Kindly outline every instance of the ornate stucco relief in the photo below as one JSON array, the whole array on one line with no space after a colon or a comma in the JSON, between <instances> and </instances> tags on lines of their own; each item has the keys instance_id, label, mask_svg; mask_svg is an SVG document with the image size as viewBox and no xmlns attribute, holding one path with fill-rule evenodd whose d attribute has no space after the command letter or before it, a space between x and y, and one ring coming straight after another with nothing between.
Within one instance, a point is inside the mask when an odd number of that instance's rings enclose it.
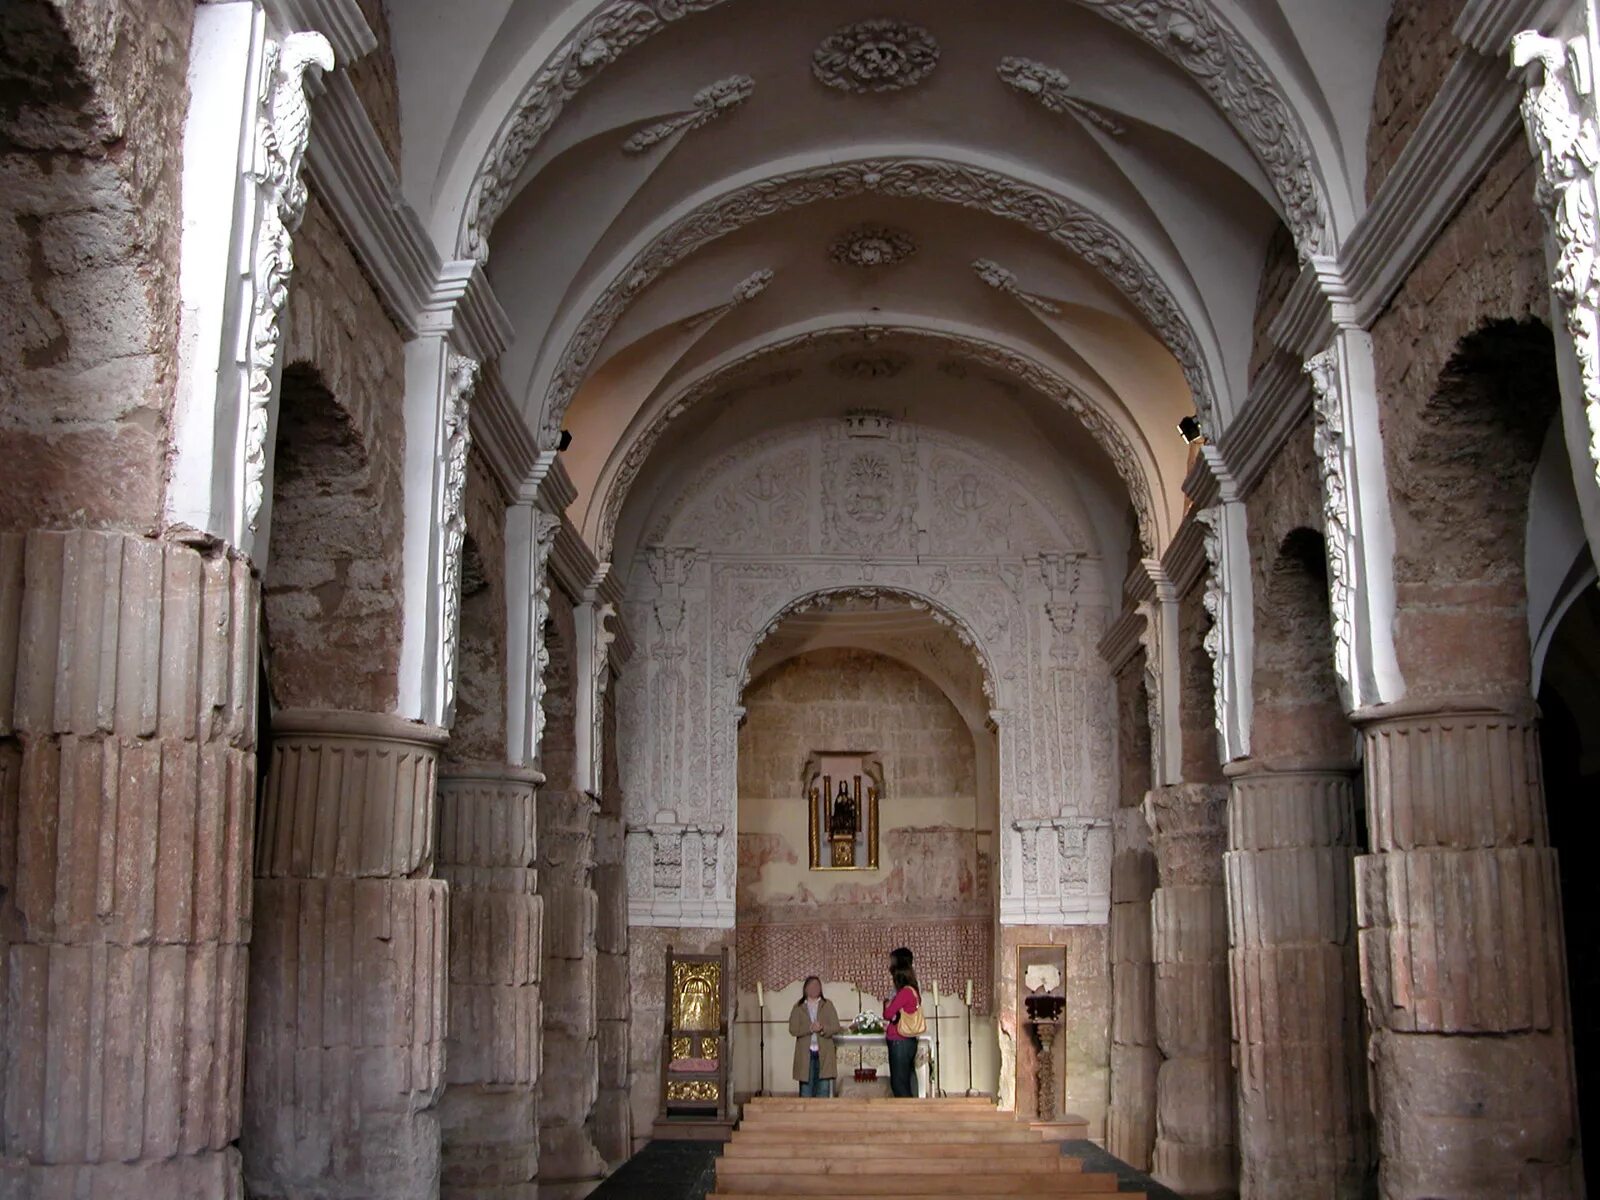
<instances>
[{"instance_id":1,"label":"ornate stucco relief","mask_svg":"<svg viewBox=\"0 0 1600 1200\"><path fill-rule=\"evenodd\" d=\"M1164 281L1128 240L1102 218L1054 194L997 173L938 159L870 159L803 169L727 193L690 212L665 229L605 286L573 329L556 364L544 401L541 435L544 444L554 446L567 408L593 365L604 342L630 304L668 270L709 243L765 217L819 201L868 194L928 199L979 210L1022 223L1086 261L1119 289L1176 358L1191 389L1202 425L1209 421L1215 406L1210 374L1193 327Z\"/></svg>"},{"instance_id":2,"label":"ornate stucco relief","mask_svg":"<svg viewBox=\"0 0 1600 1200\"><path fill-rule=\"evenodd\" d=\"M310 112L305 87L308 70L331 71L335 60L329 41L318 32L301 32L288 35L281 43L268 41L257 103L254 161L248 174L261 193L263 210L251 257L245 444L244 451L244 519L249 530L257 529L264 498L269 416L282 333L280 319L293 267L292 237L304 213L308 193L300 175L310 134Z\"/></svg>"},{"instance_id":3,"label":"ornate stucco relief","mask_svg":"<svg viewBox=\"0 0 1600 1200\"><path fill-rule=\"evenodd\" d=\"M477 360L451 352L447 359L443 416L444 440L443 471L439 515L442 559L439 580L442 619L441 672L444 718L447 723L453 717L456 688L456 666L459 645L462 560L466 531L464 504L468 454L472 443L469 422L470 399L479 377L480 365Z\"/></svg>"},{"instance_id":4,"label":"ornate stucco relief","mask_svg":"<svg viewBox=\"0 0 1600 1200\"><path fill-rule=\"evenodd\" d=\"M961 353L963 372L969 363L997 371L1055 400L1072 412L1109 456L1128 489L1137 518L1141 542L1149 552L1156 535L1154 500L1151 485L1136 453L1120 428L1053 371L1007 347L952 333L907 327L873 327L848 331L871 345L891 334L899 343L932 344ZM691 409L753 375L755 366L770 358L780 358L821 342L840 340L841 330L815 331L774 343L739 359L698 382L660 412L628 446L604 493L596 552L607 559L613 551L616 526L629 490L652 451L671 424Z\"/></svg>"},{"instance_id":5,"label":"ornate stucco relief","mask_svg":"<svg viewBox=\"0 0 1600 1200\"><path fill-rule=\"evenodd\" d=\"M1033 60L1017 57L1006 57L1000 63L996 71L1002 81L1020 93L1031 97L1047 110L1054 113L1075 116L1104 133L1117 137L1123 136L1126 131L1124 127L1100 108L1072 94L1070 77L1064 71Z\"/></svg>"},{"instance_id":6,"label":"ornate stucco relief","mask_svg":"<svg viewBox=\"0 0 1600 1200\"><path fill-rule=\"evenodd\" d=\"M936 68L941 50L927 29L901 20L878 18L843 26L825 39L813 54L813 73L818 80L829 87L859 95L901 90L921 83Z\"/></svg>"},{"instance_id":7,"label":"ornate stucco relief","mask_svg":"<svg viewBox=\"0 0 1600 1200\"><path fill-rule=\"evenodd\" d=\"M1110 841L1093 832L1114 804L1110 680L1094 649L1104 625L1105 599L1098 560L1084 554L1085 532L978 443L866 415L859 421L818 422L753 439L696 473L650 523L652 547L630 580L623 608L631 628L642 633L633 667L619 683L619 751L633 855L653 863L650 893L635 885L631 919L672 925L684 917L684 865L671 865L673 835L651 831L689 823L719 828L715 894L690 896L692 912L731 912L739 705L754 653L789 614L845 596L892 596L932 613L972 650L991 706L1007 714L999 735L1002 860L1018 864L1023 832L1054 821L1049 886L1027 900L1016 868L1002 868L1003 919L1104 920Z\"/></svg>"},{"instance_id":8,"label":"ornate stucco relief","mask_svg":"<svg viewBox=\"0 0 1600 1200\"><path fill-rule=\"evenodd\" d=\"M632 155L641 154L674 136L704 127L748 99L754 90L754 80L747 75L735 74L706 86L692 95L690 108L637 130L623 142L622 152Z\"/></svg>"}]
</instances>

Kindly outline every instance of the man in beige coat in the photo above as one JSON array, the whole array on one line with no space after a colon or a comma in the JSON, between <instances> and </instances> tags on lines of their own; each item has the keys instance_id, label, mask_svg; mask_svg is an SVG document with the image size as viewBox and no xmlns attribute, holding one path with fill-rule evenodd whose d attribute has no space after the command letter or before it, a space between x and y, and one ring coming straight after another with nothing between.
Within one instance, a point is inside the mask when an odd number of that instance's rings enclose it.
<instances>
[{"instance_id":1,"label":"man in beige coat","mask_svg":"<svg viewBox=\"0 0 1600 1200\"><path fill-rule=\"evenodd\" d=\"M814 975L805 980L802 996L791 1011L789 1030L796 1039L794 1062L794 1077L799 1084L799 1094L803 1097L831 1097L836 1076L836 1046L832 1037L842 1029L834 1005L823 996L821 981Z\"/></svg>"}]
</instances>

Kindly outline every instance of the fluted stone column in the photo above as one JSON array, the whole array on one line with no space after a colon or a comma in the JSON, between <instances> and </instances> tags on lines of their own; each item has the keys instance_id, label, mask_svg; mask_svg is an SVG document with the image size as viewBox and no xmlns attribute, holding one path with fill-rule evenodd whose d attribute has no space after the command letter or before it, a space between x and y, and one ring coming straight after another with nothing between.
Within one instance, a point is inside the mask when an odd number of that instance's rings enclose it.
<instances>
[{"instance_id":1,"label":"fluted stone column","mask_svg":"<svg viewBox=\"0 0 1600 1200\"><path fill-rule=\"evenodd\" d=\"M545 950L543 1012L545 1057L539 1085L540 1147L540 1193L543 1198L584 1195L605 1172L606 1164L595 1144L593 1118L599 1087L596 926L599 905L594 887L596 804L585 791L570 788L541 795L539 806L540 871L538 885L545 907Z\"/></svg>"},{"instance_id":2,"label":"fluted stone column","mask_svg":"<svg viewBox=\"0 0 1600 1200\"><path fill-rule=\"evenodd\" d=\"M599 1066L598 1093L595 1112L595 1144L608 1166L614 1168L632 1154L631 1104L628 1086L631 1003L623 822L620 816L604 815L597 820L595 886L597 901L596 948L596 981L597 1053Z\"/></svg>"},{"instance_id":3,"label":"fluted stone column","mask_svg":"<svg viewBox=\"0 0 1600 1200\"><path fill-rule=\"evenodd\" d=\"M543 777L534 770L499 764L448 767L439 777L438 875L450 885L449 988L446 1086L440 1105L442 1151L441 1200L535 1200L539 1149L537 1091L541 1054L542 901L537 894L536 791Z\"/></svg>"},{"instance_id":4,"label":"fluted stone column","mask_svg":"<svg viewBox=\"0 0 1600 1200\"><path fill-rule=\"evenodd\" d=\"M1234 1073L1230 1060L1227 921L1223 874L1227 789L1225 785L1179 784L1152 789L1145 801L1160 883L1151 896L1157 1044L1162 1056L1157 1079L1156 1132L1152 1173L1156 1179L1193 1200L1236 1195L1238 1157L1235 1139Z\"/></svg>"},{"instance_id":5,"label":"fluted stone column","mask_svg":"<svg viewBox=\"0 0 1600 1200\"><path fill-rule=\"evenodd\" d=\"M1581 1196L1571 1045L1556 857L1549 845L1534 707L1531 702L1451 708L1395 705L1363 715L1371 854L1357 859L1357 896L1362 982L1369 1023L1383 1195L1390 1199L1539 1197L1543 1200Z\"/></svg>"},{"instance_id":6,"label":"fluted stone column","mask_svg":"<svg viewBox=\"0 0 1600 1200\"><path fill-rule=\"evenodd\" d=\"M238 1140L254 779L256 586L245 563L227 556L127 535L81 531L0 534L0 928L5 993L0 1005L0 1196L241 1197Z\"/></svg>"},{"instance_id":7,"label":"fluted stone column","mask_svg":"<svg viewBox=\"0 0 1600 1200\"><path fill-rule=\"evenodd\" d=\"M245 1173L252 1198L384 1197L388 1200L431 1200L438 1192L440 1134L435 1106L443 1081L448 884L432 876L436 766L444 731L391 716L291 709L277 714L258 827L244 1135Z\"/></svg>"},{"instance_id":8,"label":"fluted stone column","mask_svg":"<svg viewBox=\"0 0 1600 1200\"><path fill-rule=\"evenodd\" d=\"M1143 814L1136 808L1119 809L1114 830L1115 848L1111 871L1112 898L1109 935L1112 998L1110 1103L1107 1114L1107 1149L1125 1162L1146 1171L1150 1169L1156 1131L1156 1087L1161 1056L1157 1047L1151 931L1151 898L1157 882L1156 864Z\"/></svg>"},{"instance_id":9,"label":"fluted stone column","mask_svg":"<svg viewBox=\"0 0 1600 1200\"><path fill-rule=\"evenodd\" d=\"M1366 1193L1371 1157L1352 891L1356 842L1352 776L1341 770L1272 771L1254 767L1231 780L1226 868L1230 942L1229 960L1239 1096L1240 1193L1247 1200L1292 1196L1300 1200L1357 1200Z\"/></svg>"}]
</instances>

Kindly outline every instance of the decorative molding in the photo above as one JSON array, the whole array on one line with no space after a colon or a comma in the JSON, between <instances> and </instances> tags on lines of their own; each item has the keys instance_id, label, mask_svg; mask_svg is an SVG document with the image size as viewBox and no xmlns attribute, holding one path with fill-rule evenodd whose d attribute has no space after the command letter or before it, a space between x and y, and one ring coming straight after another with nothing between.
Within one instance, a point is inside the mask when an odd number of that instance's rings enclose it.
<instances>
[{"instance_id":1,"label":"decorative molding","mask_svg":"<svg viewBox=\"0 0 1600 1200\"><path fill-rule=\"evenodd\" d=\"M1101 132L1120 138L1127 132L1124 126L1097 106L1072 95L1070 78L1064 71L1033 60L1017 57L1005 57L998 66L997 73L1002 82L1022 94L1030 97L1051 113L1077 117Z\"/></svg>"},{"instance_id":2,"label":"decorative molding","mask_svg":"<svg viewBox=\"0 0 1600 1200\"><path fill-rule=\"evenodd\" d=\"M1585 21L1574 36L1547 37L1535 31L1518 32L1512 40L1512 64L1525 72L1526 93L1519 107L1539 170L1535 201L1544 214L1555 249L1551 288L1560 305L1577 363L1587 424L1590 465L1600 483L1600 273L1595 262L1600 240L1596 170L1600 163L1600 124L1596 116L1595 66L1590 50L1597 32ZM1594 10L1586 4L1579 7L1587 14Z\"/></svg>"},{"instance_id":3,"label":"decorative molding","mask_svg":"<svg viewBox=\"0 0 1600 1200\"><path fill-rule=\"evenodd\" d=\"M443 413L444 457L439 519L442 545L442 563L438 582L442 592L442 618L441 677L443 684L443 719L446 726L453 720L459 643L462 560L466 530L464 505L468 455L472 440L469 417L472 396L481 370L477 360L450 352L447 359Z\"/></svg>"},{"instance_id":4,"label":"decorative molding","mask_svg":"<svg viewBox=\"0 0 1600 1200\"><path fill-rule=\"evenodd\" d=\"M1139 36L1187 72L1206 91L1249 146L1271 180L1303 262L1323 250L1329 236L1326 202L1308 137L1297 116L1246 39L1220 17L1211 4L1190 2L1176 4L1145 0L1080 0L1081 5Z\"/></svg>"},{"instance_id":5,"label":"decorative molding","mask_svg":"<svg viewBox=\"0 0 1600 1200\"><path fill-rule=\"evenodd\" d=\"M1122 234L1100 217L1064 199L1007 176L961 164L933 159L869 159L807 168L729 192L693 210L662 231L611 280L579 320L562 351L545 395L541 443L554 445L569 404L622 313L654 280L700 248L759 219L819 201L868 194L942 201L1018 221L1084 259L1112 282L1145 318L1182 367L1204 426L1215 408L1211 377L1189 320L1159 274Z\"/></svg>"},{"instance_id":6,"label":"decorative molding","mask_svg":"<svg viewBox=\"0 0 1600 1200\"><path fill-rule=\"evenodd\" d=\"M551 609L550 560L557 533L562 523L560 517L535 508L533 515L533 560L535 585L532 627L533 652L531 678L531 753L542 761L542 737L546 722L544 699L547 691L546 674L550 660L550 651L544 635L544 626Z\"/></svg>"},{"instance_id":7,"label":"decorative molding","mask_svg":"<svg viewBox=\"0 0 1600 1200\"><path fill-rule=\"evenodd\" d=\"M1323 487L1324 533L1328 563L1335 666L1346 711L1353 707L1353 681L1356 677L1352 584L1354 576L1353 517L1346 480L1346 455L1345 432L1337 350L1328 349L1307 360L1304 368L1312 387L1314 419L1314 445Z\"/></svg>"},{"instance_id":8,"label":"decorative molding","mask_svg":"<svg viewBox=\"0 0 1600 1200\"><path fill-rule=\"evenodd\" d=\"M874 382L897 377L912 364L909 356L890 350L854 352L837 356L829 361L828 366L831 373L841 378L859 382Z\"/></svg>"},{"instance_id":9,"label":"decorative molding","mask_svg":"<svg viewBox=\"0 0 1600 1200\"><path fill-rule=\"evenodd\" d=\"M496 482L506 504L516 501L523 484L534 468L539 452L531 430L511 399L497 370L487 369L481 372L469 414L472 438Z\"/></svg>"},{"instance_id":10,"label":"decorative molding","mask_svg":"<svg viewBox=\"0 0 1600 1200\"><path fill-rule=\"evenodd\" d=\"M1209 92L1272 178L1303 257L1322 250L1326 217L1307 139L1268 72L1247 42L1207 8L1187 3L1178 15L1151 0L1083 0L1094 12L1152 44ZM717 7L729 0L607 0L564 40L529 81L490 144L468 190L457 241L457 256L487 260L490 233L535 149L571 99L611 63L676 22Z\"/></svg>"},{"instance_id":11,"label":"decorative molding","mask_svg":"<svg viewBox=\"0 0 1600 1200\"><path fill-rule=\"evenodd\" d=\"M256 531L265 497L265 474L271 403L276 384L276 371L282 335L280 320L293 267L292 237L303 216L308 193L300 174L310 135L310 114L305 85L311 68L332 72L335 61L330 43L320 32L300 32L267 43L257 102L254 161L247 174L263 195L263 211L251 257L250 289L253 297L248 334L249 360L244 462L244 517L246 528Z\"/></svg>"},{"instance_id":12,"label":"decorative molding","mask_svg":"<svg viewBox=\"0 0 1600 1200\"><path fill-rule=\"evenodd\" d=\"M753 272L735 285L728 300L722 304L685 319L681 324L685 330L693 330L715 322L739 306L759 296L770 286L775 274L772 269L764 268Z\"/></svg>"},{"instance_id":13,"label":"decorative molding","mask_svg":"<svg viewBox=\"0 0 1600 1200\"><path fill-rule=\"evenodd\" d=\"M691 100L691 108L638 130L623 142L623 153L633 155L642 154L658 144L675 136L701 128L747 100L754 91L754 80L748 75L735 74L714 82L696 92Z\"/></svg>"},{"instance_id":14,"label":"decorative molding","mask_svg":"<svg viewBox=\"0 0 1600 1200\"><path fill-rule=\"evenodd\" d=\"M625 447L619 446L601 479L600 526L595 540L598 554L609 556L614 552L615 531L627 495L656 444L673 422L702 402L722 394L768 358L788 356L818 344L854 334L870 347L890 335L903 342L928 343L957 352L973 364L1006 374L1071 411L1110 458L1129 491L1142 543L1148 550L1155 545L1159 532L1152 488L1134 448L1120 428L1083 397L1064 378L1024 354L1003 345L960 334L917 327L868 327L813 331L767 345L704 376L656 412Z\"/></svg>"},{"instance_id":15,"label":"decorative molding","mask_svg":"<svg viewBox=\"0 0 1600 1200\"><path fill-rule=\"evenodd\" d=\"M941 50L931 34L923 27L899 20L878 18L843 26L824 40L812 56L813 75L826 86L859 95L897 91L920 84L937 66Z\"/></svg>"},{"instance_id":16,"label":"decorative molding","mask_svg":"<svg viewBox=\"0 0 1600 1200\"><path fill-rule=\"evenodd\" d=\"M885 226L863 225L852 229L841 235L830 248L829 257L834 263L862 269L874 269L896 265L912 256L918 248L911 235L901 230Z\"/></svg>"},{"instance_id":17,"label":"decorative molding","mask_svg":"<svg viewBox=\"0 0 1600 1200\"><path fill-rule=\"evenodd\" d=\"M1566 7L1570 0L1467 0L1457 18L1453 28L1455 36L1480 54L1492 58L1499 58L1511 52L1511 39L1517 31L1540 28L1561 9Z\"/></svg>"},{"instance_id":18,"label":"decorative molding","mask_svg":"<svg viewBox=\"0 0 1600 1200\"><path fill-rule=\"evenodd\" d=\"M988 259L977 259L971 265L979 279L990 287L1009 295L1042 315L1055 316L1060 314L1060 308L1050 301L1021 289L1013 272Z\"/></svg>"},{"instance_id":19,"label":"decorative molding","mask_svg":"<svg viewBox=\"0 0 1600 1200\"><path fill-rule=\"evenodd\" d=\"M377 39L356 0L263 0L262 7L268 16L272 27L280 31L312 30L323 34L331 45L337 62L347 67L377 48ZM317 95L317 83L310 84L310 94Z\"/></svg>"}]
</instances>

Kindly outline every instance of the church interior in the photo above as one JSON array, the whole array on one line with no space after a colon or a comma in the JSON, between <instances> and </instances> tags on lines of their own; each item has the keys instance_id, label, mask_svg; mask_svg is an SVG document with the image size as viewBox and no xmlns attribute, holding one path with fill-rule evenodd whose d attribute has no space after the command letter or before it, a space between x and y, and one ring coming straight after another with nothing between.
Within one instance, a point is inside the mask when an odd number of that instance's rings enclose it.
<instances>
[{"instance_id":1,"label":"church interior","mask_svg":"<svg viewBox=\"0 0 1600 1200\"><path fill-rule=\"evenodd\" d=\"M1600 877L1584 868L1600 771L1600 9L1595 0L225 0L0 0L0 1200L678 1200L668 1184L628 1184L662 1155L704 1153L711 1198L1124 1195L1195 1200L1575 1200L1586 1195L1585 1129L1600 1120Z\"/></svg>"}]
</instances>

